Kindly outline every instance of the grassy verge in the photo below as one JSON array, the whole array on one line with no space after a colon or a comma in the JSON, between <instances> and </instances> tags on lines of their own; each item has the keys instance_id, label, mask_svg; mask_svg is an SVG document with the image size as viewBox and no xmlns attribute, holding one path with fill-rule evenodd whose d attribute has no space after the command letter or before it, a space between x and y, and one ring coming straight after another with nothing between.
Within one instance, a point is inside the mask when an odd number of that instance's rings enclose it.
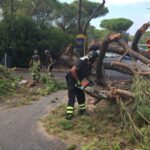
<instances>
[{"instance_id":1,"label":"grassy verge","mask_svg":"<svg viewBox=\"0 0 150 150\"><path fill-rule=\"evenodd\" d=\"M139 141L137 142L133 135L134 134L127 129L124 129L122 124L120 123L121 119L119 115L118 116L118 111L116 105L111 104L111 108L108 103L108 106L104 107L98 107L94 108L89 111L89 115L79 116L78 117L75 113L75 118L71 121L64 119L65 117L66 106L64 105L63 105L59 107L50 114L46 118L42 120L43 125L48 133L50 134L61 138L68 142L68 150L75 150L80 144L80 149L85 150L124 150L122 149L129 150L135 150L133 149L142 150L148 150L149 147L148 142L144 141ZM147 135L150 134L150 128L146 127L142 129L145 130L143 133L146 132Z\"/></svg>"},{"instance_id":2,"label":"grassy verge","mask_svg":"<svg viewBox=\"0 0 150 150\"><path fill-rule=\"evenodd\" d=\"M0 102L8 105L12 107L15 107L24 105L28 105L32 103L33 101L40 100L38 99L42 96L50 95L52 93L58 91L56 90L61 90L66 88L66 86L65 82L61 81L57 81L56 79L52 78L48 78L47 76L43 76L41 79L40 83L33 87L29 88L28 86L24 85L19 85L19 80L18 78L4 79L0 79ZM12 77L12 74L11 75Z\"/></svg>"}]
</instances>

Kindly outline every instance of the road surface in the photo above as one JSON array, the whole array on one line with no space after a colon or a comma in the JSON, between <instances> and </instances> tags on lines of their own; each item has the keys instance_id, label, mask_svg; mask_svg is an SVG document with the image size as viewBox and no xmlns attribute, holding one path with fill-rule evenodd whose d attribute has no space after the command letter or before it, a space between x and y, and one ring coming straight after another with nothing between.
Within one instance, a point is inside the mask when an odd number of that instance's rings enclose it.
<instances>
[{"instance_id":1,"label":"road surface","mask_svg":"<svg viewBox=\"0 0 150 150\"><path fill-rule=\"evenodd\" d=\"M131 76L115 71L111 70L105 70L105 76L107 80L116 80L127 79L131 78ZM65 77L68 71L69 70L65 71L66 70L62 71L53 71L53 74L56 79L61 80L65 80ZM29 71L18 71L16 72L18 76L22 76L24 79L31 80L32 78L31 73L30 75ZM95 71L93 71L93 75L95 76ZM46 72L42 72L42 74L46 74Z\"/></svg>"},{"instance_id":2,"label":"road surface","mask_svg":"<svg viewBox=\"0 0 150 150\"><path fill-rule=\"evenodd\" d=\"M38 123L40 118L44 116L46 114L48 114L49 110L60 103L60 99L61 101L65 95L66 97L66 91L61 91L54 93L54 94L44 98L42 100L34 102L32 105L23 106L18 108L9 109L1 111L0 112L0 150L66 150L66 146L63 142L58 139L50 139L42 133L39 127ZM55 98L59 98L58 99L55 104L51 102L55 99Z\"/></svg>"}]
</instances>

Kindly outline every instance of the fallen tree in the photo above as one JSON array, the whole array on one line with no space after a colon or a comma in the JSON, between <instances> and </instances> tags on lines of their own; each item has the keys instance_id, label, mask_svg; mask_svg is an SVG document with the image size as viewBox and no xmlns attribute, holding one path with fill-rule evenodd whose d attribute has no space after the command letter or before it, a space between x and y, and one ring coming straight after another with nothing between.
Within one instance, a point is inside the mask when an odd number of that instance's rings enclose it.
<instances>
[{"instance_id":1,"label":"fallen tree","mask_svg":"<svg viewBox=\"0 0 150 150\"><path fill-rule=\"evenodd\" d=\"M137 75L130 81L119 81L118 83L111 85L108 87L102 90L98 88L95 90L89 88L85 89L85 92L89 95L95 98L94 105L98 104L101 100L106 100L110 102L114 102L118 105L119 111L118 117L120 116L124 125L125 126L132 130L133 132L135 137L139 137L143 139L147 138L141 130L140 128L145 126L149 127L150 123L150 109L149 111L150 103L150 77L146 78L142 76Z\"/></svg>"},{"instance_id":2,"label":"fallen tree","mask_svg":"<svg viewBox=\"0 0 150 150\"><path fill-rule=\"evenodd\" d=\"M149 66L150 62L149 56L150 54L145 52L146 51L141 51L138 47L138 43L141 37L144 33L149 27L149 23L146 23L139 28L136 33L133 42L132 47L131 47L122 39L121 38L121 34L111 34L106 37L103 41L95 41L90 44L90 46L95 45L101 50L101 55L99 56L99 60L97 64L96 70L97 74L96 75L98 85L100 82L100 85L103 79L104 81L104 75L102 70L103 70L102 64L104 64L104 68L106 69L118 71L122 73L132 75L141 74L145 75L145 74L149 74L150 70ZM106 52L110 52L115 53L121 55L121 57L119 61L117 62L103 62L105 55ZM65 55L69 55L70 61L72 61L76 59L76 55L73 50L73 49L72 45L71 48L67 49L65 53ZM132 65L130 66L129 66L123 62L122 61L125 56L129 56L133 61L131 61ZM147 70L142 71L141 69L136 62L137 60L146 65L144 66L147 67ZM114 43L115 41L115 45Z\"/></svg>"}]
</instances>

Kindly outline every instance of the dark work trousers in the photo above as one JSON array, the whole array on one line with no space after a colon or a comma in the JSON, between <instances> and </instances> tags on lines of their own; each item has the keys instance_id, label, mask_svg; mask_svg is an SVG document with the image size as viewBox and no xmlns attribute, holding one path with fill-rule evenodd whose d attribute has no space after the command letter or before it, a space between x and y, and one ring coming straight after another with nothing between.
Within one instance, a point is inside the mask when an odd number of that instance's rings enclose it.
<instances>
[{"instance_id":1,"label":"dark work trousers","mask_svg":"<svg viewBox=\"0 0 150 150\"><path fill-rule=\"evenodd\" d=\"M75 86L76 82L75 81L70 74L67 74L66 79L68 90L68 98L69 98L68 102L68 106L74 107L75 102L75 98L76 96L79 105L85 104L85 95L83 91L76 87Z\"/></svg>"}]
</instances>

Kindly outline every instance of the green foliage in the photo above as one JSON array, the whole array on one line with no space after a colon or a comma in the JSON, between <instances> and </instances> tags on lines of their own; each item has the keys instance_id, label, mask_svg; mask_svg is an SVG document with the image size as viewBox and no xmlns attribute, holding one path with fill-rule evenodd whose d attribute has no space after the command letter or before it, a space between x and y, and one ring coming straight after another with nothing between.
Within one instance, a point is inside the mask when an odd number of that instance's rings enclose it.
<instances>
[{"instance_id":1,"label":"green foliage","mask_svg":"<svg viewBox=\"0 0 150 150\"><path fill-rule=\"evenodd\" d=\"M17 84L19 80L19 78L17 78L13 72L14 71L12 71L8 69L7 69L1 65L0 66L0 96L10 95L14 93L15 93L16 87L17 89Z\"/></svg>"},{"instance_id":2,"label":"green foliage","mask_svg":"<svg viewBox=\"0 0 150 150\"><path fill-rule=\"evenodd\" d=\"M90 26L87 31L88 36L91 40L92 39L102 40L110 33L112 32L108 30L101 30L97 29L93 26Z\"/></svg>"},{"instance_id":3,"label":"green foliage","mask_svg":"<svg viewBox=\"0 0 150 150\"><path fill-rule=\"evenodd\" d=\"M37 21L46 22L50 21L51 18L54 10L59 9L60 4L59 1L55 0L45 0L38 2L40 1L34 0L4 0L6 1L1 1L1 3L0 7L3 11L3 17L6 19L10 17L27 16L29 16L33 18Z\"/></svg>"},{"instance_id":4,"label":"green foliage","mask_svg":"<svg viewBox=\"0 0 150 150\"><path fill-rule=\"evenodd\" d=\"M17 85L15 81L5 80L1 80L0 78L0 96L9 95L15 93L15 88L16 90Z\"/></svg>"},{"instance_id":5,"label":"green foliage","mask_svg":"<svg viewBox=\"0 0 150 150\"><path fill-rule=\"evenodd\" d=\"M39 94L44 96L45 95L52 94L50 93L54 92L58 90L61 90L66 89L67 86L66 85L64 82L58 81L52 77L49 77L45 75L43 75L41 79L41 80L44 85L44 88L43 86L41 90L41 87L38 91Z\"/></svg>"},{"instance_id":6,"label":"green foliage","mask_svg":"<svg viewBox=\"0 0 150 150\"><path fill-rule=\"evenodd\" d=\"M135 115L135 119L138 124L138 125L143 126L145 123L144 118L149 121L150 121L150 94L149 96L150 90L150 81L149 79L145 79L141 76L136 76L134 79L132 87L133 94L134 92L135 99L134 103L133 108Z\"/></svg>"},{"instance_id":7,"label":"green foliage","mask_svg":"<svg viewBox=\"0 0 150 150\"><path fill-rule=\"evenodd\" d=\"M131 91L134 95L134 100L130 100L132 101L128 104L124 103L122 99L119 99L121 113L120 114L123 122L124 128L125 126L128 130L129 128L132 134L130 134L130 141L133 143L138 142L140 138L143 141L141 142L145 141L146 136L144 132L143 134L140 128L141 128L145 126L149 127L150 119L150 82L149 77L137 76L135 78L134 76L133 82L131 87Z\"/></svg>"},{"instance_id":8,"label":"green foliage","mask_svg":"<svg viewBox=\"0 0 150 150\"><path fill-rule=\"evenodd\" d=\"M63 119L64 120L60 120L58 123L59 126L64 130L69 130L73 129L73 123L70 121Z\"/></svg>"},{"instance_id":9,"label":"green foliage","mask_svg":"<svg viewBox=\"0 0 150 150\"><path fill-rule=\"evenodd\" d=\"M67 148L67 150L76 150L76 145L74 144L70 144Z\"/></svg>"},{"instance_id":10,"label":"green foliage","mask_svg":"<svg viewBox=\"0 0 150 150\"><path fill-rule=\"evenodd\" d=\"M101 27L112 31L119 32L127 31L133 23L131 20L123 18L116 18L114 19L104 19L101 23L100 25Z\"/></svg>"},{"instance_id":11,"label":"green foliage","mask_svg":"<svg viewBox=\"0 0 150 150\"><path fill-rule=\"evenodd\" d=\"M150 141L149 143L150 135L150 126L144 126L141 130L142 132L145 136L144 141L143 139L142 143L139 144L139 149L148 150L149 150L150 146Z\"/></svg>"},{"instance_id":12,"label":"green foliage","mask_svg":"<svg viewBox=\"0 0 150 150\"><path fill-rule=\"evenodd\" d=\"M55 21L58 27L62 29L64 31L66 31L70 33L76 33L77 14L78 8L78 2L77 0L69 4L67 3L63 3L58 11L57 9L56 12L54 14ZM85 0L83 2L81 24L83 25L87 21L88 17L92 14L94 9L100 4L98 3ZM108 8L104 6L96 12L93 18L97 18L103 16L108 13Z\"/></svg>"},{"instance_id":13,"label":"green foliage","mask_svg":"<svg viewBox=\"0 0 150 150\"><path fill-rule=\"evenodd\" d=\"M0 53L1 51L0 56L1 56L6 52L11 56L13 64L13 66L22 67L27 67L29 63L30 58L32 55L34 49L38 49L39 50L42 57L41 59L43 60L44 51L45 49L49 49L56 58L59 56L61 51L67 44L72 38L71 36L55 28L50 28L47 26L42 24L38 24L29 17L18 16L17 18L12 21L12 20L5 21L0 22Z\"/></svg>"},{"instance_id":14,"label":"green foliage","mask_svg":"<svg viewBox=\"0 0 150 150\"><path fill-rule=\"evenodd\" d=\"M97 6L101 3L97 2L92 2L87 0L83 0L83 2L82 7L83 5L82 14L83 20L86 20L93 12L96 7L97 9ZM93 18L97 18L105 15L108 13L108 8L104 6L96 12ZM77 0L73 2L72 5L75 5L77 9L78 7L78 1Z\"/></svg>"}]
</instances>

